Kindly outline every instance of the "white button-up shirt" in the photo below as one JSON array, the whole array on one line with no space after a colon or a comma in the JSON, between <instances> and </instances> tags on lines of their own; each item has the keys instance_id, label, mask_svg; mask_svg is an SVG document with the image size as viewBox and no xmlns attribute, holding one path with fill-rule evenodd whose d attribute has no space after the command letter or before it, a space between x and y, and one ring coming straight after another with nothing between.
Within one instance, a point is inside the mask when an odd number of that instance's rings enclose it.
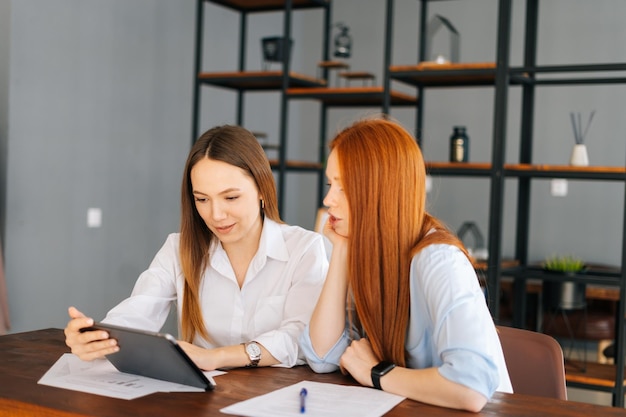
<instances>
[{"instance_id":1,"label":"white button-up shirt","mask_svg":"<svg viewBox=\"0 0 626 417\"><path fill-rule=\"evenodd\" d=\"M296 226L281 224L265 219L258 250L249 266L243 285L240 289L228 257L220 242L211 249L210 264L204 273L200 288L200 304L205 325L211 338L211 343L196 335L194 344L208 348L233 345L254 340L261 344L280 362L280 366L290 367L304 362L297 343L298 337L309 320L316 303L326 275L328 264L321 235ZM156 255L149 268L139 276L131 296L109 311L104 321L108 323L154 331L158 331L164 323L173 303L177 303L179 330L184 283L179 257L179 233L169 235L165 243Z\"/></svg>"}]
</instances>

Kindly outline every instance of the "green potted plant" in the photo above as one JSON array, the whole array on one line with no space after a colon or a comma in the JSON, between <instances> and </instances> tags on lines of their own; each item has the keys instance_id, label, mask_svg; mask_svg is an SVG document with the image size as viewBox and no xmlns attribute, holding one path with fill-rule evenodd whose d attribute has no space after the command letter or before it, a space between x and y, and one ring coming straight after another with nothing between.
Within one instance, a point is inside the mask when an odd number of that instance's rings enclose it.
<instances>
[{"instance_id":1,"label":"green potted plant","mask_svg":"<svg viewBox=\"0 0 626 417\"><path fill-rule=\"evenodd\" d=\"M583 260L577 257L568 255L561 256L555 255L545 259L543 263L543 268L548 271L552 272L556 272L566 274L574 274L579 273L585 270L586 266Z\"/></svg>"},{"instance_id":2,"label":"green potted plant","mask_svg":"<svg viewBox=\"0 0 626 417\"><path fill-rule=\"evenodd\" d=\"M543 282L543 289L544 307L551 310L571 310L584 308L586 304L586 284L584 283L560 280L548 280ZM571 276L586 272L586 266L583 260L577 257L569 255L554 255L545 259L543 263L543 269L548 272L562 274L566 276Z\"/></svg>"}]
</instances>

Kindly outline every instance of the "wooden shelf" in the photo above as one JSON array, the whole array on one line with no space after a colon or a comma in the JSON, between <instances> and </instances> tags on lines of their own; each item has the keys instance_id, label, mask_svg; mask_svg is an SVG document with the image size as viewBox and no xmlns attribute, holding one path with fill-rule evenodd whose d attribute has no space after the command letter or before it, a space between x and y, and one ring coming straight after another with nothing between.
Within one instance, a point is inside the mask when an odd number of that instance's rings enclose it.
<instances>
[{"instance_id":1,"label":"wooden shelf","mask_svg":"<svg viewBox=\"0 0 626 417\"><path fill-rule=\"evenodd\" d=\"M583 363L575 361L566 361L566 380L568 385L585 386L604 387L608 389L612 389L615 387L616 369L615 365L601 364L587 361L585 373L581 371Z\"/></svg>"},{"instance_id":2,"label":"wooden shelf","mask_svg":"<svg viewBox=\"0 0 626 417\"><path fill-rule=\"evenodd\" d=\"M344 79L346 83L346 86L348 86L348 83L353 80L361 80L364 87L369 82L371 86L375 86L375 75L372 73L364 71L345 71L337 73L339 77Z\"/></svg>"},{"instance_id":3,"label":"wooden shelf","mask_svg":"<svg viewBox=\"0 0 626 417\"><path fill-rule=\"evenodd\" d=\"M348 69L349 67L350 66L346 63L341 61L322 61L318 63L318 67L320 68L333 69Z\"/></svg>"},{"instance_id":4,"label":"wooden shelf","mask_svg":"<svg viewBox=\"0 0 626 417\"><path fill-rule=\"evenodd\" d=\"M626 167L606 166L582 166L560 165L530 164L505 164L506 175L511 176L526 176L550 178L592 179L605 180L618 180L622 181L626 179Z\"/></svg>"},{"instance_id":5,"label":"wooden shelf","mask_svg":"<svg viewBox=\"0 0 626 417\"><path fill-rule=\"evenodd\" d=\"M523 265L517 268L513 268L503 271L503 275L514 277L529 279L537 279L543 281L558 281L577 282L605 286L619 287L621 276L621 270L615 269L611 271L595 269L590 268L583 273L568 275L546 271L542 267L536 266Z\"/></svg>"},{"instance_id":6,"label":"wooden shelf","mask_svg":"<svg viewBox=\"0 0 626 417\"><path fill-rule=\"evenodd\" d=\"M239 11L254 12L265 11L272 11L283 10L285 7L285 0L204 0L207 1L224 6ZM329 4L329 0L292 0L292 6L294 9L323 7Z\"/></svg>"},{"instance_id":7,"label":"wooden shelf","mask_svg":"<svg viewBox=\"0 0 626 417\"><path fill-rule=\"evenodd\" d=\"M452 63L438 64L434 62L425 62L415 65L399 65L390 67L390 78L416 86L438 87L455 86L477 86L494 85L495 81L496 64L491 62L481 63ZM554 73L563 73L597 71L626 71L626 64L622 63L614 64L588 65L575 65L509 68L510 83L516 85L526 84L543 85L607 84L626 84L626 76L603 77L591 76L584 78L558 78L553 76Z\"/></svg>"},{"instance_id":8,"label":"wooden shelf","mask_svg":"<svg viewBox=\"0 0 626 417\"><path fill-rule=\"evenodd\" d=\"M399 65L390 67L390 74L391 78L415 86L441 87L448 86L467 86L494 85L495 79L496 64L491 62L481 63L453 63L439 64L431 62L424 62L416 65Z\"/></svg>"},{"instance_id":9,"label":"wooden shelf","mask_svg":"<svg viewBox=\"0 0 626 417\"><path fill-rule=\"evenodd\" d=\"M461 162L456 163L446 162L426 162L426 169L428 174L435 175L451 175L474 176L481 176L485 177L491 174L491 163L475 163L467 162L469 163Z\"/></svg>"},{"instance_id":10,"label":"wooden shelf","mask_svg":"<svg viewBox=\"0 0 626 417\"><path fill-rule=\"evenodd\" d=\"M203 72L198 75L198 80L202 83L227 88L242 90L280 90L282 87L282 79L283 75L282 71L237 71L233 72ZM326 85L326 81L294 72L290 72L289 77L289 87L321 87Z\"/></svg>"},{"instance_id":11,"label":"wooden shelf","mask_svg":"<svg viewBox=\"0 0 626 417\"><path fill-rule=\"evenodd\" d=\"M426 163L427 168L434 169L443 169L463 167L471 169L484 170L491 170L491 163L484 163L462 162L443 162L431 161Z\"/></svg>"},{"instance_id":12,"label":"wooden shelf","mask_svg":"<svg viewBox=\"0 0 626 417\"><path fill-rule=\"evenodd\" d=\"M527 171L531 171L535 172L540 171L552 171L575 172L579 172L596 173L600 172L607 173L617 173L626 174L626 167L608 166L583 166L561 165L537 164L508 164L504 166L509 170Z\"/></svg>"},{"instance_id":13,"label":"wooden shelf","mask_svg":"<svg viewBox=\"0 0 626 417\"><path fill-rule=\"evenodd\" d=\"M514 259L502 259L501 262L501 268L510 268L515 267L519 265L519 261ZM483 260L477 260L474 265L475 269L482 271L486 271L487 270L489 266L488 267L487 261Z\"/></svg>"},{"instance_id":14,"label":"wooden shelf","mask_svg":"<svg viewBox=\"0 0 626 417\"><path fill-rule=\"evenodd\" d=\"M312 88L291 88L287 90L287 94L290 98L297 99L314 99L319 100L328 105L333 106L359 107L374 106L378 106L382 105L384 96L384 90L382 86L374 86L372 87L334 87ZM392 91L390 96L392 105L397 106L415 106L417 103L417 98L397 91Z\"/></svg>"},{"instance_id":15,"label":"wooden shelf","mask_svg":"<svg viewBox=\"0 0 626 417\"><path fill-rule=\"evenodd\" d=\"M596 300L619 301L619 288L613 286L609 286L593 284L587 284L585 290L585 298L592 300ZM543 281L538 279L528 278L530 279L526 279L526 290L527 294L538 294L542 292L542 287ZM500 287L502 291L509 292L513 292L513 278L503 276L500 280Z\"/></svg>"},{"instance_id":16,"label":"wooden shelf","mask_svg":"<svg viewBox=\"0 0 626 417\"><path fill-rule=\"evenodd\" d=\"M514 67L510 68L511 82L515 84L548 85L580 85L603 84L622 84L626 83L626 63L619 62L617 63L579 64L520 67ZM580 75L593 72L612 73L617 74L613 76L604 75L599 77L595 74L584 76ZM576 78L571 74L579 74Z\"/></svg>"},{"instance_id":17,"label":"wooden shelf","mask_svg":"<svg viewBox=\"0 0 626 417\"><path fill-rule=\"evenodd\" d=\"M581 179L586 180L615 180L622 181L626 180L626 167L608 166L582 166L560 165L534 164L504 164L505 175L511 177L557 178ZM479 175L488 175L492 168L491 163L461 163L439 162L427 162L426 166L429 173L440 175L456 175L460 174Z\"/></svg>"}]
</instances>

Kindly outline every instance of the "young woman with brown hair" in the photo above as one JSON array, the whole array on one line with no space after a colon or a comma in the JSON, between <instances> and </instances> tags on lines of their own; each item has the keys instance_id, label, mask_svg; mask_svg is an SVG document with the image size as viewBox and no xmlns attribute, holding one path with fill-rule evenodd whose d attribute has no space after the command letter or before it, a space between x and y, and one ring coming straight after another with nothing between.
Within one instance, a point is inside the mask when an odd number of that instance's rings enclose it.
<instances>
[{"instance_id":1,"label":"young woman with brown hair","mask_svg":"<svg viewBox=\"0 0 626 417\"><path fill-rule=\"evenodd\" d=\"M340 367L360 383L423 402L453 408L479 411L495 390L512 392L511 385L497 334L469 256L459 239L445 228L441 222L426 212L425 167L421 152L414 138L397 123L382 119L370 119L357 122L339 133L331 143L326 172L330 187L324 201L330 215L323 232L333 244L328 275L310 322L301 336L301 344L310 366L317 372L331 372Z\"/></svg>"},{"instance_id":2,"label":"young woman with brown hair","mask_svg":"<svg viewBox=\"0 0 626 417\"><path fill-rule=\"evenodd\" d=\"M206 370L229 367L274 365L288 367L304 363L296 340L308 321L322 286L328 265L322 238L319 234L282 223L278 213L276 189L270 166L263 150L256 139L249 131L237 126L221 126L209 130L198 139L190 151L184 171L182 186L181 231L169 236L148 269L141 274L130 297L111 310L103 321L107 323L148 330L157 331L162 327L172 306L177 306L178 327L182 337L181 346L199 367ZM76 355L86 361L118 351L117 343L101 330L80 333L80 329L92 325L93 321L71 306L68 312L71 318L65 330L67 344Z\"/></svg>"}]
</instances>

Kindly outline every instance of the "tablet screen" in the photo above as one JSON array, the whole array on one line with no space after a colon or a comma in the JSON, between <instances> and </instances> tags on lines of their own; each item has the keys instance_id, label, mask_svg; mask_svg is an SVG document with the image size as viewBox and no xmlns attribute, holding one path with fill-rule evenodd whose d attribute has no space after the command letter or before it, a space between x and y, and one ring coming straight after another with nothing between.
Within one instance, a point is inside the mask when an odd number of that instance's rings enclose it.
<instances>
[{"instance_id":1,"label":"tablet screen","mask_svg":"<svg viewBox=\"0 0 626 417\"><path fill-rule=\"evenodd\" d=\"M121 372L149 377L201 388L207 390L212 390L215 386L194 363L178 344L174 337L166 333L158 333L134 329L102 323L97 323L81 331L96 330L106 330L110 336L118 341L119 351L113 354L107 355L107 359Z\"/></svg>"}]
</instances>

